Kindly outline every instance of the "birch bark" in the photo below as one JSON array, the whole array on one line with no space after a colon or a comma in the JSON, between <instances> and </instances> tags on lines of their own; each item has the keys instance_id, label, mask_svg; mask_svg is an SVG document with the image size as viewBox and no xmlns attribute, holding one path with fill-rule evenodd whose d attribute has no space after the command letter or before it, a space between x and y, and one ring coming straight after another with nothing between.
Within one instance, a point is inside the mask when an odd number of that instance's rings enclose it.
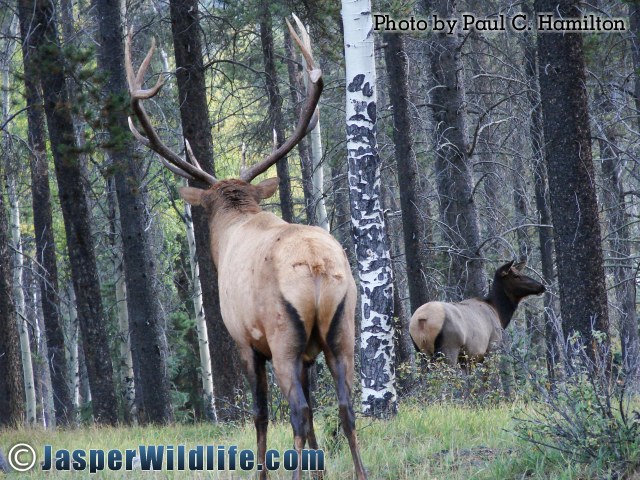
<instances>
[{"instance_id":1,"label":"birch bark","mask_svg":"<svg viewBox=\"0 0 640 480\"><path fill-rule=\"evenodd\" d=\"M342 0L346 73L346 111L349 190L352 226L357 258L362 318L360 348L361 361L362 405L363 413L380 417L394 413L398 410L395 385L393 309L393 278L389 250L380 198L380 160L377 149L376 134L376 77L371 7L371 0Z\"/></svg>"},{"instance_id":2,"label":"birch bark","mask_svg":"<svg viewBox=\"0 0 640 480\"><path fill-rule=\"evenodd\" d=\"M205 316L196 247L195 234L191 212L191 206L185 202L185 220L191 270L191 278L193 293L193 301L196 318L196 329L198 340L201 373L204 396L204 401L205 413L208 419L216 422L218 421L215 403L212 368L209 347L208 331Z\"/></svg>"}]
</instances>

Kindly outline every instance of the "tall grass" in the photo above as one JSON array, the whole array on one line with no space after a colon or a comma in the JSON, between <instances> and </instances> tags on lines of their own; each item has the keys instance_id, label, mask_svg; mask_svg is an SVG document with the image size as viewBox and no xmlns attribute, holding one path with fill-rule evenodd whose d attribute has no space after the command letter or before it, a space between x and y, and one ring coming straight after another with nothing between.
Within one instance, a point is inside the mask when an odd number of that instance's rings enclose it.
<instances>
[{"instance_id":1,"label":"tall grass","mask_svg":"<svg viewBox=\"0 0 640 480\"><path fill-rule=\"evenodd\" d=\"M451 404L422 405L413 399L403 402L396 418L388 420L358 419L358 434L365 466L371 479L461 479L533 478L538 479L578 479L581 474L558 454L537 451L511 434L514 409L527 407L504 403L485 408ZM45 443L56 449L119 449L136 448L141 444L186 445L187 449L199 444L236 445L240 448L255 449L255 434L252 422L244 425L214 425L206 424L116 428L86 428L51 432L36 429L0 430L0 446L6 453L11 446L20 442L30 443L41 456ZM325 450L327 479L352 479L353 469L348 446L341 433L334 435L338 408L323 408L316 414L316 429L321 447ZM92 475L86 472L44 472L35 470L29 473L12 473L9 478L102 478L158 479L206 478L223 479L256 478L251 472L103 472ZM270 425L268 447L284 451L292 446L292 432L288 423L278 422ZM270 473L273 479L290 478L290 473L283 470Z\"/></svg>"}]
</instances>

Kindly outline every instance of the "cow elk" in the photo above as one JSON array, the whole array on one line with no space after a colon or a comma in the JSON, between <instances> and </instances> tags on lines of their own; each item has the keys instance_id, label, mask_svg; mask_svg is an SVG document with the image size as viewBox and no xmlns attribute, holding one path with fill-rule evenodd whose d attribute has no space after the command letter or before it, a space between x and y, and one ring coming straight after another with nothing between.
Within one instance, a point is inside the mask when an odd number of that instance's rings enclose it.
<instances>
[{"instance_id":1,"label":"cow elk","mask_svg":"<svg viewBox=\"0 0 640 480\"><path fill-rule=\"evenodd\" d=\"M138 132L129 118L129 125L136 138L158 154L166 167L180 176L209 185L208 189L185 187L179 190L181 197L190 204L204 209L209 221L211 254L218 272L221 311L224 323L237 345L252 391L259 463L265 464L268 418L266 361L271 359L279 388L289 402L295 449L300 453L308 440L310 448L317 449L309 391L308 368L322 351L336 384L341 424L349 444L358 480L366 478L359 451L355 428L355 417L351 399L354 371L354 317L356 298L356 287L345 253L338 242L321 228L290 224L260 208L259 202L272 196L277 190L278 178L271 178L254 185L250 182L287 154L313 127L316 108L323 86L321 70L315 66L309 37L301 22L294 16L300 30L299 34L287 23L292 36L299 46L306 61L309 80L308 96L293 135L260 162L243 171L239 179L218 180L200 167L186 141L189 162L173 152L160 140L141 102L156 95L163 85L162 76L151 89L143 89L144 76L154 52L153 43L137 74L133 69L130 52L131 32L126 40L125 58L132 108L147 137ZM300 478L301 470L299 465L292 478ZM259 478L267 478L267 472L263 468Z\"/></svg>"},{"instance_id":2,"label":"cow elk","mask_svg":"<svg viewBox=\"0 0 640 480\"><path fill-rule=\"evenodd\" d=\"M450 366L454 366L460 361L480 362L502 340L503 330L507 328L520 301L527 296L541 294L546 290L542 284L522 273L524 262L513 265L513 261L498 268L495 274L490 293L487 297L468 299L458 303L428 302L417 309L410 321L409 331L417 350L423 352L432 357L441 354Z\"/></svg>"}]
</instances>

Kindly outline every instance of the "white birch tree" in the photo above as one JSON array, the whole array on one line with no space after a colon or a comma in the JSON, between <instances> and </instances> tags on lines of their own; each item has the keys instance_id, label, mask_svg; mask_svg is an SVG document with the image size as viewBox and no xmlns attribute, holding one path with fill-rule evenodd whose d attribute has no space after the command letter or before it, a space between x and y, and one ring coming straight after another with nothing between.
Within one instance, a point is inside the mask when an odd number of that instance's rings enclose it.
<instances>
[{"instance_id":1,"label":"white birch tree","mask_svg":"<svg viewBox=\"0 0 640 480\"><path fill-rule=\"evenodd\" d=\"M323 155L321 129L320 110L318 106L318 120L316 126L309 132L310 146L312 161L313 174L312 179L314 205L316 216L317 225L328 231L330 230L324 195L324 178L322 160ZM304 79L305 87L308 88L308 78L305 74ZM302 62L306 71L306 62L303 57Z\"/></svg>"},{"instance_id":2,"label":"white birch tree","mask_svg":"<svg viewBox=\"0 0 640 480\"><path fill-rule=\"evenodd\" d=\"M64 325L65 345L65 356L67 361L68 375L67 373L68 385L76 417L80 408L80 382L79 359L79 337L79 326L76 306L75 295L73 288L69 283L66 289L66 300L65 305L67 309L67 313L66 317L67 321Z\"/></svg>"},{"instance_id":3,"label":"white birch tree","mask_svg":"<svg viewBox=\"0 0 640 480\"><path fill-rule=\"evenodd\" d=\"M342 0L346 73L346 117L349 191L352 224L358 269L362 318L361 323L360 368L362 388L362 413L380 417L395 413L397 409L397 402L395 386L393 308L393 280L390 256L382 208L380 201L380 160L377 149L376 130L376 79L373 32L370 0Z\"/></svg>"},{"instance_id":4,"label":"white birch tree","mask_svg":"<svg viewBox=\"0 0 640 480\"><path fill-rule=\"evenodd\" d=\"M11 173L8 180L8 194L10 209L10 215L11 247L13 251L13 293L16 309L21 352L26 400L26 406L27 424L31 425L35 424L37 419L36 406L36 396L29 330L26 314L25 297L23 287L23 255L20 228L20 211L15 178Z\"/></svg>"},{"instance_id":5,"label":"white birch tree","mask_svg":"<svg viewBox=\"0 0 640 480\"><path fill-rule=\"evenodd\" d=\"M23 287L23 266L22 245L20 227L20 212L15 167L11 165L7 156L6 161L6 168L8 197L10 212L10 223L11 245L13 261L12 265L13 295L16 309L22 361L24 386L25 390L27 423L32 426L36 421L36 397L30 341L26 314L25 299ZM8 40L2 53L2 124L6 122L10 114L10 60L15 49L15 42ZM17 16L11 19L8 29L9 37L15 37L17 29ZM10 150L10 136L5 129L3 136L3 150L7 155Z\"/></svg>"},{"instance_id":6,"label":"white birch tree","mask_svg":"<svg viewBox=\"0 0 640 480\"><path fill-rule=\"evenodd\" d=\"M200 370L204 395L204 401L205 413L208 419L217 422L217 415L216 411L211 361L209 347L208 332L203 305L202 292L196 248L195 235L191 213L191 206L185 202L185 221L189 253L191 272L191 278L193 294L193 301L196 318L196 330L198 338L199 353L200 359Z\"/></svg>"}]
</instances>

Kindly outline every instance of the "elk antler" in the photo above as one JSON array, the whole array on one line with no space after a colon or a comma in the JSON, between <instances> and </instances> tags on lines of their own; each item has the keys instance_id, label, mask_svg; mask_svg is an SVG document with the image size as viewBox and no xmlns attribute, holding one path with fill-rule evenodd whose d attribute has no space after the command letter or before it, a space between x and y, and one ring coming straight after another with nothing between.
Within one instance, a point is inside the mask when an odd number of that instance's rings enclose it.
<instances>
[{"instance_id":1,"label":"elk antler","mask_svg":"<svg viewBox=\"0 0 640 480\"><path fill-rule=\"evenodd\" d=\"M132 63L130 49L133 33L129 30L125 44L125 66L133 110L147 136L145 137L136 129L131 118L128 119L130 129L138 141L159 154L162 162L167 168L176 174L190 180L198 180L211 185L217 182L216 178L203 170L194 156L188 141L185 139L186 150L191 164L175 153L164 144L153 127L141 101L151 98L159 92L164 83L164 76L160 76L154 87L147 89L142 88L145 74L155 50L155 39L152 40L152 44L137 73L135 73Z\"/></svg>"},{"instance_id":2,"label":"elk antler","mask_svg":"<svg viewBox=\"0 0 640 480\"><path fill-rule=\"evenodd\" d=\"M303 108L297 125L293 133L280 147L275 149L268 156L258 163L245 170L241 175L242 180L249 182L257 176L265 171L283 157L310 131L314 128L318 118L316 109L323 87L322 73L320 69L315 66L311 51L311 45L310 38L304 26L297 16L293 13L293 17L300 31L300 37L296 32L287 19L286 22L292 36L300 48L307 65L307 72L309 79L309 85L306 103Z\"/></svg>"}]
</instances>

